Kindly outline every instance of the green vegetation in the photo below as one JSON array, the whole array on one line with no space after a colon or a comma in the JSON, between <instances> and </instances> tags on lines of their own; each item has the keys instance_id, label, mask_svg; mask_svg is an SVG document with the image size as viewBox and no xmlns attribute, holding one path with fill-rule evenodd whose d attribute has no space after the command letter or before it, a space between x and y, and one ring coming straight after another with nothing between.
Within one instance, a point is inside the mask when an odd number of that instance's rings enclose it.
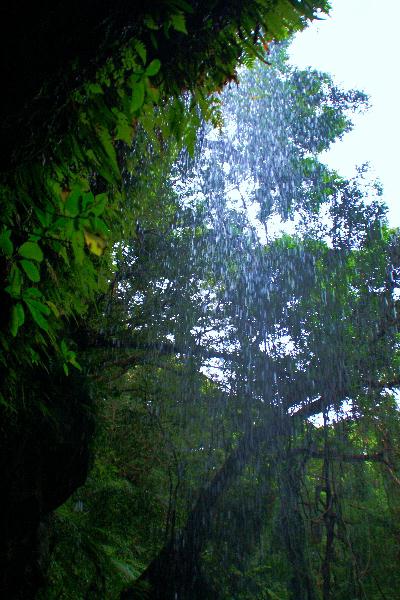
<instances>
[{"instance_id":1,"label":"green vegetation","mask_svg":"<svg viewBox=\"0 0 400 600\"><path fill-rule=\"evenodd\" d=\"M218 99L211 94L227 81L235 78L235 69L242 63L249 63L262 52L262 44L273 37L277 39L302 26L305 18L324 3L291 2L284 0L268 3L249 3L242 8L203 3L201 8L185 2L172 1L154 4L153 13L142 8L132 24L132 36L124 36L120 44L95 58L97 68L91 78L71 86L89 67L77 58L77 67L68 67L64 87L56 92L63 97L51 107L58 117L49 122L47 113L37 115L37 143L28 142L7 149L13 156L12 166L3 173L0 190L3 212L0 242L5 274L3 281L4 326L1 334L2 362L6 364L8 395L2 394L2 402L10 408L18 395L12 383L17 374L11 363L21 366L41 363L49 353L56 353L66 372L79 364L65 334L66 321L83 317L98 295L106 290L113 268L111 252L101 261L105 248L132 236L134 224L143 207L134 196L127 199L124 180L135 175L143 166L158 172L159 153L163 154L167 144L171 161L183 146L193 152L196 133L201 119L218 119L213 106ZM146 149L138 143L139 131L146 135ZM54 91L49 83L49 89L35 91L45 95ZM169 57L171 50L174 54L173 66ZM111 13L110 20L120 15Z\"/></svg>"},{"instance_id":2,"label":"green vegetation","mask_svg":"<svg viewBox=\"0 0 400 600\"><path fill-rule=\"evenodd\" d=\"M351 128L350 114L368 105L362 92L340 90L326 74L292 69L286 62L285 45L272 43L304 25L327 3L290 0L222 3L170 0L127 11L120 3L112 11L106 2L95 15L85 6L94 30L71 62L66 48L44 63L40 90L28 78L26 101L10 110L16 138L5 136L1 182L2 211L0 241L2 284L1 348L2 470L6 493L2 499L1 591L5 597L73 600L91 598L336 600L396 598L397 582L400 424L395 392L399 384L398 294L400 261L398 233L387 226L379 185L369 182L365 167L353 181L344 179L321 162L319 154ZM53 18L75 19L77 9L57 7ZM21 135L21 114L32 127L33 136Z\"/></svg>"}]
</instances>

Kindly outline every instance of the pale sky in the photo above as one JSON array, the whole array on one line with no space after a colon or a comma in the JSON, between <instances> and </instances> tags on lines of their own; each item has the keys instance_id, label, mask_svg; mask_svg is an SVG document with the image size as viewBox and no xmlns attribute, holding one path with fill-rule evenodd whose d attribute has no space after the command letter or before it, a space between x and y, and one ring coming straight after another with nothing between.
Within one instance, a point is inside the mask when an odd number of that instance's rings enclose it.
<instances>
[{"instance_id":1,"label":"pale sky","mask_svg":"<svg viewBox=\"0 0 400 600\"><path fill-rule=\"evenodd\" d=\"M331 0L332 10L327 20L312 23L307 30L297 34L290 51L291 62L301 68L308 66L330 73L336 83L347 88L355 88L365 91L370 97L371 108L364 115L354 117L354 128L324 156L325 162L345 176L354 175L354 166L369 162L372 174L381 180L384 190L384 199L389 207L389 221L392 226L400 226L400 113L400 32L400 0Z\"/></svg>"}]
</instances>

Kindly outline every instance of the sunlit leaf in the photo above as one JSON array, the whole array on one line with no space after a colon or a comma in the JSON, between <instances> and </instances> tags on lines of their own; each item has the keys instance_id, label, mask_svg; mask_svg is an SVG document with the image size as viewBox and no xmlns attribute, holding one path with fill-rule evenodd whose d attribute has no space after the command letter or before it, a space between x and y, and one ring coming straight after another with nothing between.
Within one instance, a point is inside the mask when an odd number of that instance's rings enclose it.
<instances>
[{"instance_id":1,"label":"sunlit leaf","mask_svg":"<svg viewBox=\"0 0 400 600\"><path fill-rule=\"evenodd\" d=\"M91 252L97 256L101 256L104 252L107 245L106 241L101 237L86 230L84 232L84 237L86 244Z\"/></svg>"}]
</instances>

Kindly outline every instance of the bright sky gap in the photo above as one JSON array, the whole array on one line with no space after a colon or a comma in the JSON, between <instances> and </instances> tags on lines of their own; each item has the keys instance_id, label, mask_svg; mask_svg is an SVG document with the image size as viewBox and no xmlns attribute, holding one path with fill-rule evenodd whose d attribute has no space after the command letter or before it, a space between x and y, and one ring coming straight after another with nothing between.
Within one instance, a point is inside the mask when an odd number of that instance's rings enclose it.
<instances>
[{"instance_id":1,"label":"bright sky gap","mask_svg":"<svg viewBox=\"0 0 400 600\"><path fill-rule=\"evenodd\" d=\"M346 88L360 89L369 95L371 107L365 114L353 116L354 129L338 142L321 158L341 174L348 177L354 175L356 166L369 162L371 176L378 178L383 185L384 199L389 208L389 222L391 226L400 226L400 211L398 182L400 126L398 103L400 98L398 27L400 20L400 0L331 0L332 9L329 17L313 22L308 29L296 35L289 52L292 63L301 68L310 66L318 70L330 73L336 83Z\"/></svg>"}]
</instances>

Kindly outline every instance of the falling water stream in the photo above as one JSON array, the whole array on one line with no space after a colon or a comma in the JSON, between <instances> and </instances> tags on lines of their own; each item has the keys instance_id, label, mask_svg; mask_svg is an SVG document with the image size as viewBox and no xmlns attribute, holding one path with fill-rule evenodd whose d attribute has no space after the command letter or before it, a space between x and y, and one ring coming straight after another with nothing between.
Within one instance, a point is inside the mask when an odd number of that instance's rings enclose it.
<instances>
[{"instance_id":1,"label":"falling water stream","mask_svg":"<svg viewBox=\"0 0 400 600\"><path fill-rule=\"evenodd\" d=\"M367 101L363 93L340 91L324 73L296 70L286 63L285 47L275 47L269 59L273 66L261 62L240 74L240 85L233 84L221 94L222 131L203 125L194 157L183 154L173 169L171 189L180 210L166 235L158 235L140 222L141 233L131 251L127 250L120 295L129 312L128 332L148 351L149 363L173 356L182 372L172 411L180 427L186 432L187 447L180 449L177 479L192 471L192 482L180 484L176 500L186 516L180 523L169 523L167 543L142 576L154 585L154 598L185 600L212 598L272 598L304 600L333 598L331 532L342 527L338 515L332 516L339 489L330 460L348 441L346 415L356 410L361 389L379 375L384 357L374 365L368 358L369 331L377 331L384 315L394 310L392 291L383 270L374 269L371 297L360 303L357 278L345 288L350 253L368 243L384 222L385 209L379 203L377 188L366 186L362 169L358 181L345 181L319 161L318 155L350 128L349 113L365 108ZM306 499L310 486L304 482L308 461L320 455L323 482L314 509ZM322 556L311 543L310 522L325 530ZM317 514L318 503L326 507Z\"/></svg>"}]
</instances>

